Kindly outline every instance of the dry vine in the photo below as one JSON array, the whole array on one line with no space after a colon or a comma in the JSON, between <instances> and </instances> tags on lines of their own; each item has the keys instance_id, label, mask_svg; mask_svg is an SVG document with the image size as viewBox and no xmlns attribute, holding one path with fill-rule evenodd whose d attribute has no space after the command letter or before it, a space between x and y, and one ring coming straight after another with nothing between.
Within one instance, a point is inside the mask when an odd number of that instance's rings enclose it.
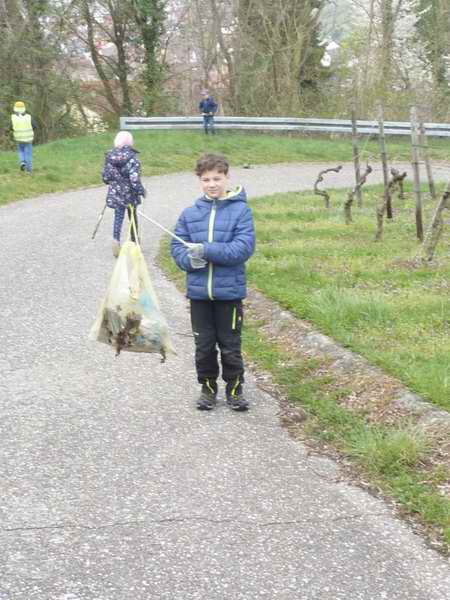
<instances>
[{"instance_id":1,"label":"dry vine","mask_svg":"<svg viewBox=\"0 0 450 600\"><path fill-rule=\"evenodd\" d=\"M368 163L364 173L357 183L353 189L348 192L348 196L346 201L344 205L344 213L346 225L352 223L352 218L351 209L353 202L355 194L357 194L362 187L366 181L368 176L373 170L371 166Z\"/></svg>"},{"instance_id":2,"label":"dry vine","mask_svg":"<svg viewBox=\"0 0 450 600\"><path fill-rule=\"evenodd\" d=\"M391 168L391 175L395 178L394 185L392 189L393 192L395 186L395 182L398 186L399 191L398 198L402 200L405 198L403 185L405 177L407 176L407 173L400 174L399 171L394 168Z\"/></svg>"},{"instance_id":3,"label":"dry vine","mask_svg":"<svg viewBox=\"0 0 450 600\"><path fill-rule=\"evenodd\" d=\"M388 204L391 200L392 195L393 191L398 184L402 192L403 188L403 180L408 174L405 172L401 174L395 169L391 169L391 173L392 177L388 184L387 189L382 201L377 209L377 228L375 236L375 241L379 241L382 239L383 229L383 218Z\"/></svg>"},{"instance_id":4,"label":"dry vine","mask_svg":"<svg viewBox=\"0 0 450 600\"><path fill-rule=\"evenodd\" d=\"M330 196L326 190L320 190L317 185L324 180L323 175L329 172L334 172L339 173L342 168L342 164L334 168L330 168L323 170L319 173L316 181L314 185L314 193L321 196L325 198L325 206L327 209L330 208L330 204L329 200Z\"/></svg>"},{"instance_id":5,"label":"dry vine","mask_svg":"<svg viewBox=\"0 0 450 600\"><path fill-rule=\"evenodd\" d=\"M450 181L449 181L437 206L422 247L420 252L422 260L429 263L433 260L434 254L438 243L444 228L443 211L449 209L450 191Z\"/></svg>"}]
</instances>

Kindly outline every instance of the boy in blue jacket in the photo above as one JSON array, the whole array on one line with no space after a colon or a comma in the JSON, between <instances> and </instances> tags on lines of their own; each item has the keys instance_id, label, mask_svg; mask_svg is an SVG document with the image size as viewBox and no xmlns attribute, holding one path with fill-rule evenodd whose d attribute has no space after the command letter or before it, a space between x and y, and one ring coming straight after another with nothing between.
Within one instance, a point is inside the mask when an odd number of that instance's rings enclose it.
<instances>
[{"instance_id":1,"label":"boy in blue jacket","mask_svg":"<svg viewBox=\"0 0 450 600\"><path fill-rule=\"evenodd\" d=\"M222 379L226 382L226 401L232 410L243 411L248 409L248 402L243 393L244 367L241 350L241 331L243 319L242 299L246 296L245 263L255 251L255 234L251 209L247 204L245 191L241 187L233 191L227 191L229 164L222 155L206 154L198 160L195 171L199 179L203 195L190 207L183 211L177 222L175 230L176 235L188 243L188 247L174 239L171 244L172 255L178 267L187 272L187 296L190 300L191 320L195 343L195 361L198 380L202 387L196 406L201 410L210 410L215 406L217 398L219 369L218 348L221 356Z\"/></svg>"}]
</instances>

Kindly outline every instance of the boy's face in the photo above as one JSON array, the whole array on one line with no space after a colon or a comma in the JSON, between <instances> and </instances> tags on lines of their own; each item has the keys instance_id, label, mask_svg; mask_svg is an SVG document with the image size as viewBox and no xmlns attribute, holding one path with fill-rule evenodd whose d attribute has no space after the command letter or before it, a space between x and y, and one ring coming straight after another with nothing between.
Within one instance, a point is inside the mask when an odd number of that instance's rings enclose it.
<instances>
[{"instance_id":1,"label":"boy's face","mask_svg":"<svg viewBox=\"0 0 450 600\"><path fill-rule=\"evenodd\" d=\"M228 175L215 169L214 170L206 171L201 175L199 176L200 184L203 193L209 197L215 199L224 198L229 179Z\"/></svg>"}]
</instances>

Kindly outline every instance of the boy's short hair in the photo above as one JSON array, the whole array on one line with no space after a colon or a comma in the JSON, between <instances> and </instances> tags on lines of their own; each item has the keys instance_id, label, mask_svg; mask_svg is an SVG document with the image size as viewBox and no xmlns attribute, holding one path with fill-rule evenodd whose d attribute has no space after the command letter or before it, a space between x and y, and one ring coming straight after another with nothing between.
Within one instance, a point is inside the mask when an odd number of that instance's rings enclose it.
<instances>
[{"instance_id":1,"label":"boy's short hair","mask_svg":"<svg viewBox=\"0 0 450 600\"><path fill-rule=\"evenodd\" d=\"M216 170L221 173L228 174L229 168L229 164L225 157L221 155L215 154L206 154L198 159L195 170L196 175L200 177L204 173L207 171Z\"/></svg>"}]
</instances>

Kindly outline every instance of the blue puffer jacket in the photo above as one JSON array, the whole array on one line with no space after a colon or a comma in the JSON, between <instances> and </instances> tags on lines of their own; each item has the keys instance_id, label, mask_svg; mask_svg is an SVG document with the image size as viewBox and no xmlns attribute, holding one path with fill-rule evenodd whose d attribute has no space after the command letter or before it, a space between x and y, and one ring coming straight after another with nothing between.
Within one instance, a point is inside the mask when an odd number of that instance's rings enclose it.
<instances>
[{"instance_id":1,"label":"blue puffer jacket","mask_svg":"<svg viewBox=\"0 0 450 600\"><path fill-rule=\"evenodd\" d=\"M114 149L106 154L102 177L104 183L109 184L107 195L106 204L111 208L116 208L119 206L127 206L131 204L135 206L141 203L140 196L146 196L146 191L141 182L140 177L140 163L137 157L137 151L128 145L123 147Z\"/></svg>"},{"instance_id":2,"label":"blue puffer jacket","mask_svg":"<svg viewBox=\"0 0 450 600\"><path fill-rule=\"evenodd\" d=\"M172 255L178 267L187 272L187 297L196 300L235 300L245 298L246 291L245 263L254 252L255 244L255 234L251 209L247 204L246 193L242 187L233 192L229 192L225 199L213 200L205 196L198 199L194 205L184 210L177 222L175 232L181 239L193 243L204 243L204 257L208 262L205 268L192 269L188 255L188 250L180 241L172 240L171 249Z\"/></svg>"},{"instance_id":3,"label":"blue puffer jacket","mask_svg":"<svg viewBox=\"0 0 450 600\"><path fill-rule=\"evenodd\" d=\"M214 114L215 114L218 108L217 104L211 96L209 96L205 99L200 101L199 106L199 110L201 113Z\"/></svg>"}]
</instances>

